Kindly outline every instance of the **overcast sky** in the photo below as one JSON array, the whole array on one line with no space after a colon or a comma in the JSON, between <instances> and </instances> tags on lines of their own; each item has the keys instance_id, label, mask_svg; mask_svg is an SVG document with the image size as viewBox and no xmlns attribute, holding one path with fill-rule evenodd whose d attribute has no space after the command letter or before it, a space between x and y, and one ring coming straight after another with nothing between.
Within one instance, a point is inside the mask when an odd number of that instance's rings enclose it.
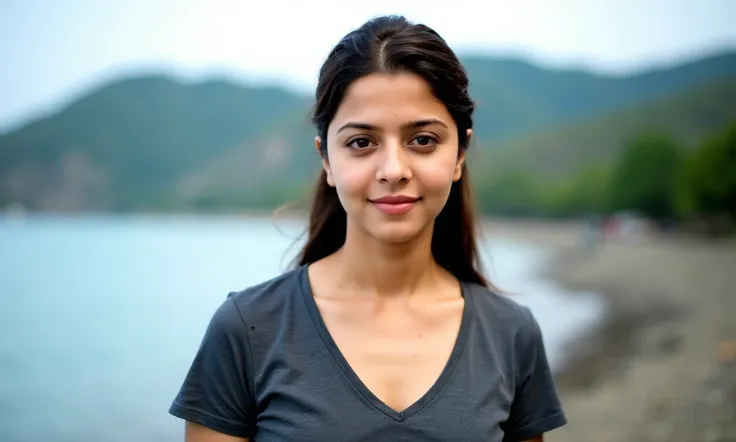
<instances>
[{"instance_id":1,"label":"overcast sky","mask_svg":"<svg viewBox=\"0 0 736 442\"><path fill-rule=\"evenodd\" d=\"M223 72L240 80L273 81L306 90L314 86L317 71L327 52L342 35L372 16L395 12L435 28L459 52L472 48L493 54L517 54L547 66L575 65L612 73L628 72L653 65L665 64L724 48L736 48L736 0L440 0L432 8L429 1L373 0L359 1L309 0L304 2L269 0L134 0L118 1L94 0L0 0L0 132L42 113L52 111L75 96L119 73L161 69L189 78Z\"/></svg>"}]
</instances>

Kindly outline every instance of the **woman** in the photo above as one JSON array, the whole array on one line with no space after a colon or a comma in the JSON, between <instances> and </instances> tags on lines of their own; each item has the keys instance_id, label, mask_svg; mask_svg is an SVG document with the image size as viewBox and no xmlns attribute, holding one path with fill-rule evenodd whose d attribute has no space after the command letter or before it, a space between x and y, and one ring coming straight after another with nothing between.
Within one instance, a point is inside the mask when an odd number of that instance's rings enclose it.
<instances>
[{"instance_id":1,"label":"woman","mask_svg":"<svg viewBox=\"0 0 736 442\"><path fill-rule=\"evenodd\" d=\"M566 423L551 377L539 327L528 309L492 291L479 269L465 156L472 134L473 103L468 96L468 78L457 58L441 37L426 26L408 23L403 17L383 17L372 20L345 36L332 51L320 71L313 121L317 129L315 144L323 165L310 216L307 241L295 269L243 291L230 294L212 318L200 348L170 412L186 420L187 442L259 441L540 441L545 433Z\"/></svg>"}]
</instances>

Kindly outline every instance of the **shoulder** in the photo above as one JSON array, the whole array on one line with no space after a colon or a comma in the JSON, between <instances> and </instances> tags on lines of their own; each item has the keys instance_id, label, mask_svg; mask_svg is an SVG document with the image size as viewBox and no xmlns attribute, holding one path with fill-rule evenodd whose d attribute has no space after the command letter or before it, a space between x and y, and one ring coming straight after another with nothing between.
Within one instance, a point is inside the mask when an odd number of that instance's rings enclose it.
<instances>
[{"instance_id":1,"label":"shoulder","mask_svg":"<svg viewBox=\"0 0 736 442\"><path fill-rule=\"evenodd\" d=\"M226 308L237 312L241 317L243 321L249 324L265 317L273 319L273 316L283 310L302 289L304 266L286 271L276 276L240 290L230 292L227 297Z\"/></svg>"},{"instance_id":2,"label":"shoulder","mask_svg":"<svg viewBox=\"0 0 736 442\"><path fill-rule=\"evenodd\" d=\"M544 342L541 329L538 322L530 308L514 299L512 295L507 295L480 285L466 285L474 311L474 320L485 341L496 343L496 349L503 352L516 370L527 364L529 355L544 347Z\"/></svg>"},{"instance_id":3,"label":"shoulder","mask_svg":"<svg viewBox=\"0 0 736 442\"><path fill-rule=\"evenodd\" d=\"M475 318L484 339L491 342L494 356L502 361L510 391L514 391L507 421L502 425L506 436L505 440L530 440L561 426L566 424L566 418L557 393L553 376L547 357L542 333L538 323L530 308L520 303L511 295L506 295L478 285L470 285L468 288L475 311Z\"/></svg>"},{"instance_id":4,"label":"shoulder","mask_svg":"<svg viewBox=\"0 0 736 442\"><path fill-rule=\"evenodd\" d=\"M292 297L296 291L300 289L300 268L296 269L287 271L277 276L240 290L230 292L213 313L208 328L208 334L222 338L233 337L246 331L247 326L253 327L259 323L276 319L279 309L283 310L286 301Z\"/></svg>"},{"instance_id":5,"label":"shoulder","mask_svg":"<svg viewBox=\"0 0 736 442\"><path fill-rule=\"evenodd\" d=\"M473 308L476 310L476 316L482 321L492 321L495 325L495 329L500 327L506 330L525 331L529 331L537 326L534 316L529 308L515 300L512 297L478 284L466 283L465 288L471 299Z\"/></svg>"},{"instance_id":6,"label":"shoulder","mask_svg":"<svg viewBox=\"0 0 736 442\"><path fill-rule=\"evenodd\" d=\"M271 278L243 289L229 292L226 297L217 308L211 318L209 326L210 331L222 335L233 335L241 332L248 327L252 327L265 322L274 322L280 317L279 313L284 312L289 301L293 301L296 295L301 289L301 275L302 267L290 270Z\"/></svg>"}]
</instances>

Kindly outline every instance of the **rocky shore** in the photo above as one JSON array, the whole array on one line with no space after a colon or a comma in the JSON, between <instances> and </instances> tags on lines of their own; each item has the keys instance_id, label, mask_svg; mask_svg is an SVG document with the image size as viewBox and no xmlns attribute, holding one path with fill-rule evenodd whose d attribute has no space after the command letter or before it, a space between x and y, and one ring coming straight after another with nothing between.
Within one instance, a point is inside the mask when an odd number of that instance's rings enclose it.
<instances>
[{"instance_id":1,"label":"rocky shore","mask_svg":"<svg viewBox=\"0 0 736 442\"><path fill-rule=\"evenodd\" d=\"M566 365L557 375L558 385L569 421L567 426L548 435L544 440L553 442L588 441L603 442L626 441L711 442L736 441L736 240L713 241L645 235L632 241L607 240L592 248L584 247L582 224L491 220L487 224L488 240L501 236L545 248L553 254L546 275L573 290L599 293L605 297L608 306L606 318L592 331L569 345Z\"/></svg>"}]
</instances>

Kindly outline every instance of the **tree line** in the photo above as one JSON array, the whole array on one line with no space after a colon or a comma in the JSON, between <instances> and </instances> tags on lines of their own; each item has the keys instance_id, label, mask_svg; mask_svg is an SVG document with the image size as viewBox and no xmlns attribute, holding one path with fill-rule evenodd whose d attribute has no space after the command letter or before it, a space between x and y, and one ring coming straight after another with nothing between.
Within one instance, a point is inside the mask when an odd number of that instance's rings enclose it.
<instances>
[{"instance_id":1,"label":"tree line","mask_svg":"<svg viewBox=\"0 0 736 442\"><path fill-rule=\"evenodd\" d=\"M696 146L685 146L663 133L647 133L632 137L614 161L587 165L577 172L562 179L551 180L542 178L525 169L509 169L484 175L477 181L476 192L481 211L487 214L515 216L558 217L605 216L624 211L636 213L660 223L708 226L731 226L736 219L736 121Z\"/></svg>"}]
</instances>

